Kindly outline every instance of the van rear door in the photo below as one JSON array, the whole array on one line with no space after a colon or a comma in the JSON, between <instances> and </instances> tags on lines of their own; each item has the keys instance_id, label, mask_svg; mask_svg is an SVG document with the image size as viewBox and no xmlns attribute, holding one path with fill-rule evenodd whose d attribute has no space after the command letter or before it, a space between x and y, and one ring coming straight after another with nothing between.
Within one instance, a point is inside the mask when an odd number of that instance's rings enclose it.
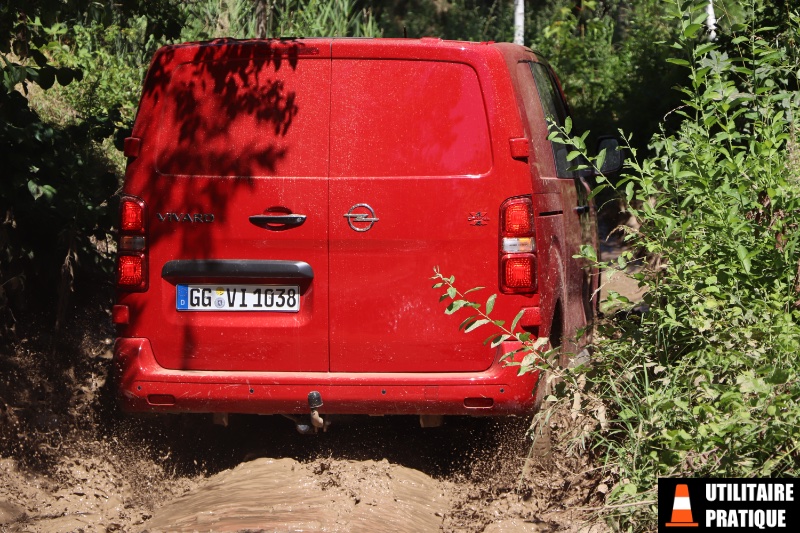
<instances>
[{"instance_id":1,"label":"van rear door","mask_svg":"<svg viewBox=\"0 0 800 533\"><path fill-rule=\"evenodd\" d=\"M451 318L443 314L429 280L434 265L439 265L443 272L468 271L472 278L461 280L466 284L496 287L497 237L496 210L502 201L492 189L492 154L486 110L477 72L468 64L460 62L457 50L445 50L439 61L421 60L433 53L423 45L393 49L390 40L382 48L372 45L366 58L358 41L334 41L332 56L330 207L330 342L331 372L440 372L485 370L493 363L493 352L455 329ZM480 223L483 217L495 219L491 226Z\"/></svg>"},{"instance_id":2,"label":"van rear door","mask_svg":"<svg viewBox=\"0 0 800 533\"><path fill-rule=\"evenodd\" d=\"M147 206L151 247L147 250L151 279L147 296L139 299L134 313L143 319L133 325L132 337L140 331L150 339L158 363L170 369L273 371L328 371L328 158L330 87L330 41L219 43L169 50L156 60L150 76L161 76L154 114L145 129L133 132L144 139L141 158L129 166L128 193L142 198ZM149 180L133 174L151 172ZM141 166L149 158L150 166Z\"/></svg>"}]
</instances>

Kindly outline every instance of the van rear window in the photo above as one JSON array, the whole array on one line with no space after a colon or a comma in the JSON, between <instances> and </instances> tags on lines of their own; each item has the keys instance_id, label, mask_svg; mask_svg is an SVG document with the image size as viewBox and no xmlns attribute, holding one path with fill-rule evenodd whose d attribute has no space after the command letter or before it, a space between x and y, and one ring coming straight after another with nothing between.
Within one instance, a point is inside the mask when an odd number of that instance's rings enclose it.
<instances>
[{"instance_id":1,"label":"van rear window","mask_svg":"<svg viewBox=\"0 0 800 533\"><path fill-rule=\"evenodd\" d=\"M156 160L157 169L163 174L201 176L324 176L327 172L329 117L330 59L302 59L292 63L248 58L181 64L173 71L164 96Z\"/></svg>"},{"instance_id":2,"label":"van rear window","mask_svg":"<svg viewBox=\"0 0 800 533\"><path fill-rule=\"evenodd\" d=\"M479 175L490 171L492 156L487 118L480 85L475 71L466 64L430 61L342 59L302 59L293 65L249 58L181 64L172 73L162 106L156 164L161 174L197 176L349 176L358 177Z\"/></svg>"},{"instance_id":3,"label":"van rear window","mask_svg":"<svg viewBox=\"0 0 800 533\"><path fill-rule=\"evenodd\" d=\"M477 74L470 66L458 63L404 60L334 59L332 71L331 120L331 176L374 176L378 177L407 176L478 175L489 171L491 167L491 145L485 107Z\"/></svg>"}]
</instances>

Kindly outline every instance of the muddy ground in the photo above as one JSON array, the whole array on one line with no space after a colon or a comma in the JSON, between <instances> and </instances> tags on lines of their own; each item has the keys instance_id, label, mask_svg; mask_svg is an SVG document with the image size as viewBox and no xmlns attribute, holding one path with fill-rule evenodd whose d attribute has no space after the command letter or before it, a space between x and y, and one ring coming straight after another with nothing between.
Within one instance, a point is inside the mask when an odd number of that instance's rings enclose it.
<instances>
[{"instance_id":1,"label":"muddy ground","mask_svg":"<svg viewBox=\"0 0 800 533\"><path fill-rule=\"evenodd\" d=\"M48 313L17 320L15 331L6 332L0 351L0 532L319 531L379 531L522 532L607 530L596 512L611 481L594 463L590 452L572 445L567 436L577 434L567 414L557 414L549 420L553 441L549 454L532 444L528 432L531 419L447 419L444 427L422 429L415 417L355 417L335 419L328 432L310 436L298 435L291 421L280 417L231 416L228 427L216 426L205 416L175 416L165 419L131 419L118 412L106 376L110 361L113 333L109 313L111 299L107 289L84 291L101 295L77 304L74 316L64 331L54 333Z\"/></svg>"}]
</instances>

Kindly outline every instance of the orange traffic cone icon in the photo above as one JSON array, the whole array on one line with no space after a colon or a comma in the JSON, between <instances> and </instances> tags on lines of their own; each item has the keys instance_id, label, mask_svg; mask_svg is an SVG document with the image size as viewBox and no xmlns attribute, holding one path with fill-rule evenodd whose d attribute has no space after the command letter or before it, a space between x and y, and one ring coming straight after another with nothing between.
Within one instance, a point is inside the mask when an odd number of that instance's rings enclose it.
<instances>
[{"instance_id":1,"label":"orange traffic cone icon","mask_svg":"<svg viewBox=\"0 0 800 533\"><path fill-rule=\"evenodd\" d=\"M698 523L693 522L689 493L687 484L677 484L676 489L671 522L665 524L666 527L698 527Z\"/></svg>"}]
</instances>

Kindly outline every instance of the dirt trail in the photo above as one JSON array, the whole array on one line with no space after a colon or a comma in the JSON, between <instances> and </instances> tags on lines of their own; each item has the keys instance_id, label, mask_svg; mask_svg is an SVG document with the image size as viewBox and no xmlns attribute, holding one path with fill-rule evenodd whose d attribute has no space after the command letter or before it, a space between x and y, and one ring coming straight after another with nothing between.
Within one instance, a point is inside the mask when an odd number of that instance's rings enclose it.
<instances>
[{"instance_id":1,"label":"dirt trail","mask_svg":"<svg viewBox=\"0 0 800 533\"><path fill-rule=\"evenodd\" d=\"M305 465L292 459L263 459L252 461L215 475L200 488L159 508L146 526L149 532L210 530L219 531L238 531L242 530L360 532L390 531L414 533L439 530L444 515L450 507L446 490L440 483L418 471L393 465L385 461L343 462L319 461Z\"/></svg>"},{"instance_id":2,"label":"dirt trail","mask_svg":"<svg viewBox=\"0 0 800 533\"><path fill-rule=\"evenodd\" d=\"M587 465L575 459L561 461L558 468L535 468L523 478L521 474L527 448L521 433L528 421L499 425L489 420L455 419L447 428L421 430L411 418L355 419L328 434L311 437L299 436L285 420L273 417L243 417L228 428L216 428L197 418L163 429L155 425L119 426L120 438L89 442L86 434L73 433L45 472L14 458L0 461L0 530L51 533L70 531L147 531L151 533L178 531L419 531L555 531L575 529L590 517L586 514L569 508L595 503L597 479L586 473Z\"/></svg>"},{"instance_id":3,"label":"dirt trail","mask_svg":"<svg viewBox=\"0 0 800 533\"><path fill-rule=\"evenodd\" d=\"M111 531L137 532L184 531L436 531L501 533L586 530L598 518L591 511L602 503L608 480L592 465L590 453L576 453L569 442L558 442L549 456L526 460L531 446L525 436L529 419L448 419L442 428L421 429L415 417L342 417L326 433L314 436L296 435L292 423L280 417L232 416L230 427L213 426L205 416L175 418L169 423L124 418L117 410L105 378L109 364L112 333L107 300L81 306L70 332L53 345L46 333L46 320L31 320L27 332L20 328L16 342L0 346L0 532L30 532L51 533ZM567 413L552 417L549 424L554 435L565 434L572 424ZM596 523L590 530L605 530Z\"/></svg>"}]
</instances>

